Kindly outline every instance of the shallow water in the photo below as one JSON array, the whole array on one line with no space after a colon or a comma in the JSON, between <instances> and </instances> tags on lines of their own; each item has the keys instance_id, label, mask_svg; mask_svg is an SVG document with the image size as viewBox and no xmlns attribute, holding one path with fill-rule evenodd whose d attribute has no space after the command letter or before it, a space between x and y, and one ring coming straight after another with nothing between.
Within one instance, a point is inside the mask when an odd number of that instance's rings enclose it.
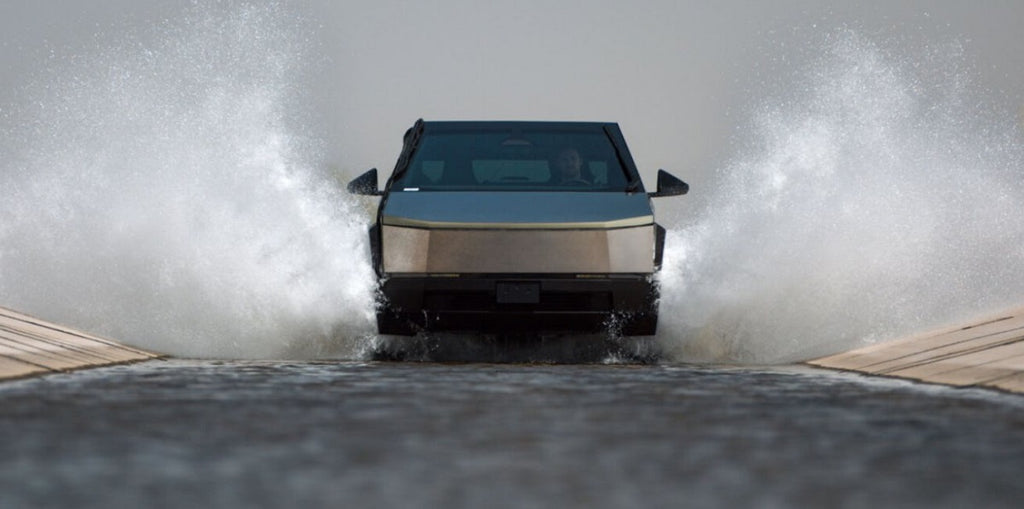
<instances>
[{"instance_id":1,"label":"shallow water","mask_svg":"<svg viewBox=\"0 0 1024 509\"><path fill-rule=\"evenodd\" d=\"M343 362L236 362L173 360L107 368L7 383L0 390L0 494L4 507L269 507L273 506L428 507L828 506L833 507L1015 507L1024 493L1018 474L1024 463L1024 401L1019 396L990 391L955 389L820 371L797 366L755 368L682 365L595 364L591 365Z\"/></svg>"}]
</instances>

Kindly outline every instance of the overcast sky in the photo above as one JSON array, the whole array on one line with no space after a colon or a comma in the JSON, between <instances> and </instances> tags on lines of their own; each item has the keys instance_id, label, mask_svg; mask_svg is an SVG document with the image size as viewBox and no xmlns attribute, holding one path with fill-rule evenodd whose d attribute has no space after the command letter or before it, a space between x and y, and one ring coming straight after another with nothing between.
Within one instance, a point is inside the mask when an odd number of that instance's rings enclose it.
<instances>
[{"instance_id":1,"label":"overcast sky","mask_svg":"<svg viewBox=\"0 0 1024 509\"><path fill-rule=\"evenodd\" d=\"M350 174L374 166L387 170L395 163L402 133L416 119L547 119L619 121L646 180L661 166L696 184L732 155L731 138L737 126L748 120L748 108L762 100L762 84L815 53L806 42L839 27L851 28L884 45L893 41L910 48L961 40L983 86L993 91L1007 108L1020 109L1024 90L1024 39L1019 28L1024 18L1024 3L1016 0L971 2L957 0L830 2L816 0L754 1L606 0L481 2L474 0L423 1L387 0L312 1L284 2L285 7L314 21L310 33L324 68L307 86L322 120L314 130L326 142L328 163ZM94 0L77 3L57 0L6 0L0 4L0 104L7 104L50 52L85 52L161 22L172 22L190 7L187 1Z\"/></svg>"}]
</instances>

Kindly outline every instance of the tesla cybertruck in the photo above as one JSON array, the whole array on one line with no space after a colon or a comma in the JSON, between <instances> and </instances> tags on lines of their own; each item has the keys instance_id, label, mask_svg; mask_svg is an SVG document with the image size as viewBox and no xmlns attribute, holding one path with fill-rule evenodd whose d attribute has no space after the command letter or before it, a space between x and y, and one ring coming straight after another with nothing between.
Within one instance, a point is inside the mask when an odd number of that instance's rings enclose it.
<instances>
[{"instance_id":1,"label":"tesla cybertruck","mask_svg":"<svg viewBox=\"0 0 1024 509\"><path fill-rule=\"evenodd\" d=\"M617 123L502 121L419 121L406 132L402 152L382 191L378 190L377 169L372 169L348 183L348 192L382 197L369 235L373 265L381 292L376 314L380 334L408 335L434 331L485 333L589 333L611 330L624 336L654 335L658 318L658 289L655 274L660 269L666 232L654 219L651 197L680 195L688 192L688 184L659 169L656 192L647 193Z\"/></svg>"}]
</instances>

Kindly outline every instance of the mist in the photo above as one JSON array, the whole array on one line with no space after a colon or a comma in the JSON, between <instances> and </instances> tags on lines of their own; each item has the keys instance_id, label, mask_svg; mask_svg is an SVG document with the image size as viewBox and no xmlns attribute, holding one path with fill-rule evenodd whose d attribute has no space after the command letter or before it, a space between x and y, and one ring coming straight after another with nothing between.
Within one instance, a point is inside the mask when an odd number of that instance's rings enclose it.
<instances>
[{"instance_id":1,"label":"mist","mask_svg":"<svg viewBox=\"0 0 1024 509\"><path fill-rule=\"evenodd\" d=\"M343 2L300 1L279 4L280 10L311 19L300 35L315 49L306 64L309 77L301 82L316 118L315 132L325 145L323 163L349 176L372 167L391 168L404 132L416 119L536 119L616 121L621 124L646 180L662 167L688 178L694 186L694 201L708 178L734 154L731 145L747 110L765 97L763 88L777 76L798 69L820 50L806 45L837 28L853 29L880 43L898 43L909 55L932 44L960 41L981 82L980 91L998 96L1001 104L1018 115L1024 103L1024 58L1016 35L1024 7L1012 2L990 2L978 7L953 0L920 2L826 2L791 0L766 4L754 1L696 2L647 1L639 4L605 1L518 2L513 5L494 6L461 0L427 6L387 0ZM100 0L81 6L53 0L15 1L0 5L3 33L0 54L0 104L32 100L30 90L46 85L32 82L54 59L83 58L130 38L144 42L159 36L153 27L177 23L194 7L182 2ZM274 2L197 2L201 10L227 10L240 5L278 5Z\"/></svg>"},{"instance_id":2,"label":"mist","mask_svg":"<svg viewBox=\"0 0 1024 509\"><path fill-rule=\"evenodd\" d=\"M1024 225L1019 213L1024 205L1024 135L1013 115L983 100L960 45L951 43L911 57L871 41L853 30L839 30L820 39L821 55L796 73L801 87L776 87L752 113L734 159L721 169L703 209L670 231L663 274L662 327L659 337L675 358L722 362L781 362L802 360L872 342L893 339L1020 304L1024 299Z\"/></svg>"}]
</instances>

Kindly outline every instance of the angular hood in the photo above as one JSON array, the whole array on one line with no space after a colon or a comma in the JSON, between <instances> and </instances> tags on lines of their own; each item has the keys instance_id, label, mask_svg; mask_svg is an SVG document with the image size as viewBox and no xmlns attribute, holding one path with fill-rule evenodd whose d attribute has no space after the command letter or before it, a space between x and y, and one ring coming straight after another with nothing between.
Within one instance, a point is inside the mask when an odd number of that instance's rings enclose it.
<instances>
[{"instance_id":1,"label":"angular hood","mask_svg":"<svg viewBox=\"0 0 1024 509\"><path fill-rule=\"evenodd\" d=\"M593 192L470 192L401 191L390 193L383 205L381 222L386 225L439 229L608 229L648 225L654 222L650 199L646 193Z\"/></svg>"}]
</instances>

